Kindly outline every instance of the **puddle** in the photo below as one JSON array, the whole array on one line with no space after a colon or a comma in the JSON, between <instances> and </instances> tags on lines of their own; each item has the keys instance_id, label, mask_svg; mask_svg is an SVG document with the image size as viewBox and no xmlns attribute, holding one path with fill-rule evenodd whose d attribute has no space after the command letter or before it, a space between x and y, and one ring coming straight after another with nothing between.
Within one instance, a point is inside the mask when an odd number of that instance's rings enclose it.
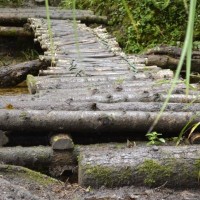
<instances>
[{"instance_id":1,"label":"puddle","mask_svg":"<svg viewBox=\"0 0 200 200\"><path fill-rule=\"evenodd\" d=\"M4 88L0 88L0 96L10 95L14 96L12 95L28 94L29 93L26 83L26 81L23 82L14 87Z\"/></svg>"},{"instance_id":2,"label":"puddle","mask_svg":"<svg viewBox=\"0 0 200 200\"><path fill-rule=\"evenodd\" d=\"M5 67L11 66L20 63L32 60L37 59L39 55L43 54L43 52L39 44L35 44L32 37L22 37L18 36L14 37L9 37L1 36L0 39L0 70L1 70ZM25 81L14 87L2 88L0 88L0 96L7 95L12 95L29 94L28 89Z\"/></svg>"}]
</instances>

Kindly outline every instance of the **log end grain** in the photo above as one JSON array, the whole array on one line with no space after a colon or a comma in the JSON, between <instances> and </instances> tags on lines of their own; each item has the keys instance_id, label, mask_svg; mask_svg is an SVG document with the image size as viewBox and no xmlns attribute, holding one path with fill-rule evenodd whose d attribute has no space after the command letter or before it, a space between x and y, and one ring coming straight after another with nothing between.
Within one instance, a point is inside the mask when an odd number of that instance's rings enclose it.
<instances>
[{"instance_id":1,"label":"log end grain","mask_svg":"<svg viewBox=\"0 0 200 200\"><path fill-rule=\"evenodd\" d=\"M36 81L34 76L29 74L28 73L26 80L26 81L28 88L30 94L35 94L36 92L36 87L37 89L36 85Z\"/></svg>"},{"instance_id":2,"label":"log end grain","mask_svg":"<svg viewBox=\"0 0 200 200\"><path fill-rule=\"evenodd\" d=\"M72 139L71 138L68 134L56 134L58 135L53 135L51 138L50 142L52 146L52 149L55 150L70 150L74 148L74 144Z\"/></svg>"}]
</instances>

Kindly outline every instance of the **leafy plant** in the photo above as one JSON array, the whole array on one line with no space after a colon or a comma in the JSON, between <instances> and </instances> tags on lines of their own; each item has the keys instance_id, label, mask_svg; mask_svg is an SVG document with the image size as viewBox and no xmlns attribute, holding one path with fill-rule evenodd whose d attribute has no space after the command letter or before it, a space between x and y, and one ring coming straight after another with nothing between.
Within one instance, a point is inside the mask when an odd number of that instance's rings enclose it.
<instances>
[{"instance_id":1,"label":"leafy plant","mask_svg":"<svg viewBox=\"0 0 200 200\"><path fill-rule=\"evenodd\" d=\"M148 138L149 142L146 144L151 145L157 145L164 144L165 143L165 139L163 138L161 138L159 137L163 135L160 133L154 132L150 132L152 133L147 133L146 136Z\"/></svg>"}]
</instances>

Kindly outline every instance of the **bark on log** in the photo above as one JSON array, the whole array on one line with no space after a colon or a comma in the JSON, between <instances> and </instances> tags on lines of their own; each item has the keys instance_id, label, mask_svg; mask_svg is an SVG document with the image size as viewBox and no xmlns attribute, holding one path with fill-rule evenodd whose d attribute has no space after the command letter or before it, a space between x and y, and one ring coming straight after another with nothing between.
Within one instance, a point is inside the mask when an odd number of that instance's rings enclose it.
<instances>
[{"instance_id":1,"label":"bark on log","mask_svg":"<svg viewBox=\"0 0 200 200\"><path fill-rule=\"evenodd\" d=\"M182 50L182 49L177 47L171 46L161 46L153 49L148 50L144 55L147 58L146 63L148 65L156 65L162 68L168 68L174 70L176 70L176 68L178 65ZM192 61L192 65L191 67L192 71L200 72L200 52L198 51L193 51L192 54L192 58L191 63ZM186 64L184 63L183 67L185 68Z\"/></svg>"},{"instance_id":2,"label":"bark on log","mask_svg":"<svg viewBox=\"0 0 200 200\"><path fill-rule=\"evenodd\" d=\"M56 185L56 188L62 188L61 190L63 191L63 186L64 186L63 182L57 180L45 175L38 172L33 171L24 167L18 166L7 165L1 164L0 167L0 177L1 175L0 183L1 199L10 199L25 200L23 199L30 200L40 200L49 199L50 196L53 199L60 199L57 191L54 190ZM60 198L63 199L65 198Z\"/></svg>"},{"instance_id":3,"label":"bark on log","mask_svg":"<svg viewBox=\"0 0 200 200\"><path fill-rule=\"evenodd\" d=\"M158 114L157 112L151 112L129 111L125 112L121 111L58 111L47 111L31 110L27 111L21 110L6 110L2 109L0 112L0 126L2 130L15 130L24 131L33 130L63 132L83 132L96 133L97 131L102 132L117 132L126 131L131 133L140 132L146 133L149 129L155 120ZM199 122L200 118L197 112L164 112L161 117L158 123L155 127L154 130L158 132L167 133L179 133L189 120L195 116L197 117L192 120L191 125Z\"/></svg>"},{"instance_id":4,"label":"bark on log","mask_svg":"<svg viewBox=\"0 0 200 200\"><path fill-rule=\"evenodd\" d=\"M168 68L172 70L176 70L177 67L179 62L179 59L175 58L165 55L148 55L147 58L147 60L146 64L149 65L157 65L157 66L165 69ZM192 59L191 62L191 70L196 72L200 72L200 59ZM186 66L186 65L184 63L183 68L184 70Z\"/></svg>"},{"instance_id":5,"label":"bark on log","mask_svg":"<svg viewBox=\"0 0 200 200\"><path fill-rule=\"evenodd\" d=\"M40 69L47 67L47 64L38 60L34 60L30 61L22 63L15 65L8 66L4 67L1 67L0 74L0 87L5 87L14 86L21 82L25 80L27 75L30 74L37 75Z\"/></svg>"},{"instance_id":6,"label":"bark on log","mask_svg":"<svg viewBox=\"0 0 200 200\"><path fill-rule=\"evenodd\" d=\"M0 148L0 162L7 164L16 165L25 167L38 171L42 172L49 173L55 177L62 175L62 173L66 170L72 170L77 164L77 154L78 156L77 150L75 151L53 151L51 147L38 146L36 147L23 147L17 146L19 147L8 147Z\"/></svg>"},{"instance_id":7,"label":"bark on log","mask_svg":"<svg viewBox=\"0 0 200 200\"><path fill-rule=\"evenodd\" d=\"M13 37L19 36L20 37L33 37L33 32L29 30L24 29L26 28L18 27L6 27L0 26L0 36Z\"/></svg>"},{"instance_id":8,"label":"bark on log","mask_svg":"<svg viewBox=\"0 0 200 200\"><path fill-rule=\"evenodd\" d=\"M145 51L145 55L152 55L150 54L159 55L166 55L171 56L175 58L180 57L181 55L182 49L178 47L174 46L158 46L160 47L156 47L147 51L146 53ZM200 52L198 51L193 51L192 54L192 58L200 58Z\"/></svg>"},{"instance_id":9,"label":"bark on log","mask_svg":"<svg viewBox=\"0 0 200 200\"><path fill-rule=\"evenodd\" d=\"M43 8L35 10L36 9L17 8L19 9L11 8L10 8L6 10L1 8L0 11L0 22L7 23L11 22L14 23L22 23L26 22L28 18L42 18L46 19L46 10ZM107 24L107 17L103 16L97 16L93 14L89 11L88 12L84 11L76 10L75 17L76 15L76 20L79 20L86 23L94 23ZM67 20L66 19L72 20L73 18L73 12L70 10L60 10L55 8L51 9L50 7L50 18L53 19Z\"/></svg>"},{"instance_id":10,"label":"bark on log","mask_svg":"<svg viewBox=\"0 0 200 200\"><path fill-rule=\"evenodd\" d=\"M199 182L198 180L200 167L199 162L200 153L199 146L182 146L178 147L172 146L161 146L155 147L139 147L120 149L112 148L114 149L101 149L89 148L82 151L80 155L79 164L79 184L85 187L91 186L97 188L104 186L107 187L117 187L130 185L141 186L147 185L148 186L159 186L164 185L175 189L184 187L195 188L199 188Z\"/></svg>"}]
</instances>

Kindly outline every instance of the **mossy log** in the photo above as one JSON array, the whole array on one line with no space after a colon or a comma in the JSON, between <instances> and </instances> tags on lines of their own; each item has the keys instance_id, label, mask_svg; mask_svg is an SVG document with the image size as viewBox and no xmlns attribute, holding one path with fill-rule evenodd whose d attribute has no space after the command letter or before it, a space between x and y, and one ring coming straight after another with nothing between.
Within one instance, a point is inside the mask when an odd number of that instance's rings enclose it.
<instances>
[{"instance_id":1,"label":"mossy log","mask_svg":"<svg viewBox=\"0 0 200 200\"><path fill-rule=\"evenodd\" d=\"M33 171L24 167L1 164L0 167L0 183L1 199L16 199L20 200L24 199L29 200L27 199L35 200L48 199L50 195L52 199L57 199L58 197L58 193L54 191L55 186L57 188L63 188L63 184L62 182L38 172Z\"/></svg>"},{"instance_id":2,"label":"mossy log","mask_svg":"<svg viewBox=\"0 0 200 200\"><path fill-rule=\"evenodd\" d=\"M45 173L49 173L55 177L61 176L64 171L67 170L72 170L77 164L77 151L64 151L66 150L60 151L55 151L50 147L39 146L35 147L22 147L19 146L15 147L6 147L0 148L0 162L6 164L22 166L38 171Z\"/></svg>"},{"instance_id":3,"label":"mossy log","mask_svg":"<svg viewBox=\"0 0 200 200\"><path fill-rule=\"evenodd\" d=\"M177 47L171 46L160 46L162 47L157 47L153 49L148 50L144 55L147 59L146 62L147 65L157 65L158 67L165 68L165 69L168 68L175 71L178 65L182 50L182 49ZM198 51L193 51L192 54L191 66L191 70L196 72L200 72L200 52ZM183 69L185 69L186 64L184 63Z\"/></svg>"},{"instance_id":4,"label":"mossy log","mask_svg":"<svg viewBox=\"0 0 200 200\"><path fill-rule=\"evenodd\" d=\"M141 186L147 185L152 187L165 185L165 186L173 188L181 188L185 187L194 188L199 188L200 152L199 146L181 146L177 147L173 146L154 146L152 147L138 147L119 149L121 148L105 149L89 149L81 151L79 162L79 184L86 187L90 186L92 187L99 188L103 186L108 187L117 187L130 185Z\"/></svg>"},{"instance_id":5,"label":"mossy log","mask_svg":"<svg viewBox=\"0 0 200 200\"><path fill-rule=\"evenodd\" d=\"M19 36L20 37L33 37L33 32L22 27L10 27L0 26L0 36L13 37Z\"/></svg>"},{"instance_id":6,"label":"mossy log","mask_svg":"<svg viewBox=\"0 0 200 200\"><path fill-rule=\"evenodd\" d=\"M3 67L1 67L0 72L0 87L5 87L14 86L25 80L27 75L30 74L37 75L40 69L47 67L47 64L37 59L38 60L35 60L29 61L14 65Z\"/></svg>"},{"instance_id":7,"label":"mossy log","mask_svg":"<svg viewBox=\"0 0 200 200\"><path fill-rule=\"evenodd\" d=\"M152 125L156 118L159 112L152 112L130 111L125 112L123 111L56 111L32 110L27 111L25 110L8 110L2 109L0 112L0 126L2 130L30 131L34 131L38 130L43 131L54 131L56 132L65 131L73 133L74 132L85 132L93 134L97 132L129 132L133 134L137 132L147 132ZM165 133L179 133L189 120L194 119L191 121L191 125L199 122L200 118L197 112L164 112L160 118L159 122L154 128L155 131ZM196 118L192 117L196 115Z\"/></svg>"}]
</instances>

